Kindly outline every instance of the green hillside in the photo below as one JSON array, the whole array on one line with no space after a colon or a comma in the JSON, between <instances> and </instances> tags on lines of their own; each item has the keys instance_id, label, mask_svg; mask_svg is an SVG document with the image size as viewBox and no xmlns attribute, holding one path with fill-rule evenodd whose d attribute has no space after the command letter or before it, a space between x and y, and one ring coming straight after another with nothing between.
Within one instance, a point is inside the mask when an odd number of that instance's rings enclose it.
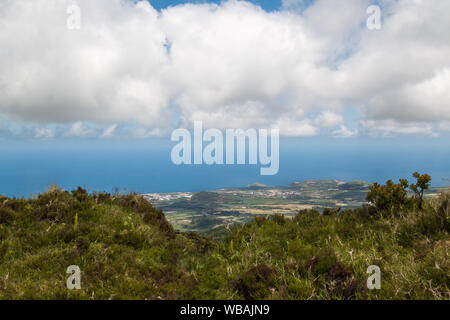
<instances>
[{"instance_id":1,"label":"green hillside","mask_svg":"<svg viewBox=\"0 0 450 320\"><path fill-rule=\"evenodd\" d=\"M81 188L70 192L51 187L49 191L31 199L16 199L0 198L0 299L449 299L450 277L450 262L448 258L450 219L450 198L448 194L434 200L427 200L422 211L413 210L406 212L378 212L368 208L328 212L324 215L314 210L303 210L290 220L278 214L267 219L256 217L252 223L214 230L222 235L221 241L191 233L184 233L174 230L163 214L142 197L137 195L112 195L101 193L89 194ZM82 271L81 290L66 289L66 268L71 265L78 265ZM381 290L371 290L366 287L367 267L374 264L381 268ZM216 201L215 194L203 193L197 197Z\"/></svg>"}]
</instances>

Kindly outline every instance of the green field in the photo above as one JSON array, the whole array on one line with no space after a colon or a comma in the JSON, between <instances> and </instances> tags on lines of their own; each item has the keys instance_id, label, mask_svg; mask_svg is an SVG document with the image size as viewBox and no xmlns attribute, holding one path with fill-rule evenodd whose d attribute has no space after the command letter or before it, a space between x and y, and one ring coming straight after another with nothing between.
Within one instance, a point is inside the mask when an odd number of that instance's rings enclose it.
<instances>
[{"instance_id":1,"label":"green field","mask_svg":"<svg viewBox=\"0 0 450 320\"><path fill-rule=\"evenodd\" d=\"M182 193L183 197L176 193L158 194L158 196L147 195L146 197L158 208L163 210L168 220L177 230L209 233L214 229L224 227L228 228L235 223L245 223L250 221L256 216L270 216L274 214L281 214L287 217L294 217L300 210L314 208L321 211L325 208L355 209L366 205L365 197L369 189L369 183L364 181L345 182L334 180L316 180L299 183L293 183L287 186L271 187L259 184L253 184L246 187L235 189L225 189L192 193ZM444 188L433 188L427 191L427 197L436 197ZM159 200L168 196L170 200Z\"/></svg>"}]
</instances>

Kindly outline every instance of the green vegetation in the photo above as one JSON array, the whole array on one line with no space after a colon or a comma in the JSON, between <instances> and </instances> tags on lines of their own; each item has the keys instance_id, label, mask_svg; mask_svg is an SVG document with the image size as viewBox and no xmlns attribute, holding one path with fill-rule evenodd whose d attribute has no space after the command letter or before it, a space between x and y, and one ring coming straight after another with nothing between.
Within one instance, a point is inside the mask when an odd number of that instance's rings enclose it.
<instances>
[{"instance_id":1,"label":"green vegetation","mask_svg":"<svg viewBox=\"0 0 450 320\"><path fill-rule=\"evenodd\" d=\"M423 207L424 192L429 189L431 178L427 173L422 175L416 172L412 175L418 181L414 184L408 184L408 180L404 179L400 179L398 184L394 184L392 180L388 180L385 185L380 185L376 183L369 187L369 192L366 197L367 201L375 206L376 209L381 212L386 211L396 212L410 209L417 206L420 211ZM414 194L414 196L408 198L408 193L407 188L409 187Z\"/></svg>"},{"instance_id":2,"label":"green vegetation","mask_svg":"<svg viewBox=\"0 0 450 320\"><path fill-rule=\"evenodd\" d=\"M415 179L416 178L417 182L414 184L410 184L410 188L415 194L419 204L419 209L422 209L423 205L423 201L424 195L425 190L429 189L430 185L431 177L427 174L420 175L417 171L413 175Z\"/></svg>"},{"instance_id":3,"label":"green vegetation","mask_svg":"<svg viewBox=\"0 0 450 320\"><path fill-rule=\"evenodd\" d=\"M258 216L250 223L218 228L211 235L220 235L220 240L195 234L176 231L167 221L162 211L156 209L141 196L98 193L90 194L80 188L69 193L54 187L33 199L11 199L0 196L0 299L450 299L450 262L448 258L450 221L450 194L444 193L437 199L424 199L422 206L404 206L402 201L408 197L401 192L393 192L401 205L390 200L390 207L366 207L345 210L329 209L322 214L314 209L304 209L292 218L276 214L270 217ZM66 268L71 265L78 265L82 271L81 290L67 290L66 285ZM366 270L371 264L381 267L381 290L368 290ZM214 200L216 195L204 193L199 196ZM389 186L390 192L397 187Z\"/></svg>"}]
</instances>

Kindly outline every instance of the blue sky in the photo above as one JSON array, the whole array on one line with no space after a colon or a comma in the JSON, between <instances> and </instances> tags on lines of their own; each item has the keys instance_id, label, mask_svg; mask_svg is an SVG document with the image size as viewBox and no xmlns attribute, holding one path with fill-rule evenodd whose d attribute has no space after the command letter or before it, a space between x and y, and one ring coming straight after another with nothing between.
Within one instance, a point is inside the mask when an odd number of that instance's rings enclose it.
<instances>
[{"instance_id":1,"label":"blue sky","mask_svg":"<svg viewBox=\"0 0 450 320\"><path fill-rule=\"evenodd\" d=\"M148 0L156 10L164 9L170 6L174 6L180 4L191 3L195 4L208 3L216 3L218 4L222 1L218 0ZM251 0L251 2L262 7L264 10L269 11L279 10L282 5L282 0Z\"/></svg>"},{"instance_id":2,"label":"blue sky","mask_svg":"<svg viewBox=\"0 0 450 320\"><path fill-rule=\"evenodd\" d=\"M155 9L159 10L164 9L170 6L175 6L181 4L190 3L194 4L211 3L220 4L223 0L148 0L152 5ZM281 10L283 6L283 0L249 0L249 2L261 7L263 9L268 12L271 12ZM287 0L286 3L291 4L291 8L302 9L306 8L316 0Z\"/></svg>"}]
</instances>

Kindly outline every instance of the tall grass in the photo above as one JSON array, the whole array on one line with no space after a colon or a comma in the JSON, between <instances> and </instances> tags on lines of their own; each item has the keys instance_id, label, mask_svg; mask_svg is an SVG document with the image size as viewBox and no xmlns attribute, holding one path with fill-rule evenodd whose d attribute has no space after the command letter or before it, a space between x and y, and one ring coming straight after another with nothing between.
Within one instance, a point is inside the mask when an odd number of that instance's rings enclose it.
<instances>
[{"instance_id":1,"label":"tall grass","mask_svg":"<svg viewBox=\"0 0 450 320\"><path fill-rule=\"evenodd\" d=\"M251 223L232 227L220 241L193 233L176 232L165 218L164 214L139 195L133 194L126 195L99 193L89 194L82 188L69 192L53 187L46 192L32 199L0 198L0 299L449 299L450 275L449 249L450 207L450 194L444 194L438 199L428 200L421 211L380 213L368 208L341 211L329 209L325 215L313 210L302 211L292 220L279 215L265 219L260 218ZM67 290L66 285L66 267L77 264L82 272L81 290ZM367 267L374 264L381 268L381 290L367 290Z\"/></svg>"}]
</instances>

